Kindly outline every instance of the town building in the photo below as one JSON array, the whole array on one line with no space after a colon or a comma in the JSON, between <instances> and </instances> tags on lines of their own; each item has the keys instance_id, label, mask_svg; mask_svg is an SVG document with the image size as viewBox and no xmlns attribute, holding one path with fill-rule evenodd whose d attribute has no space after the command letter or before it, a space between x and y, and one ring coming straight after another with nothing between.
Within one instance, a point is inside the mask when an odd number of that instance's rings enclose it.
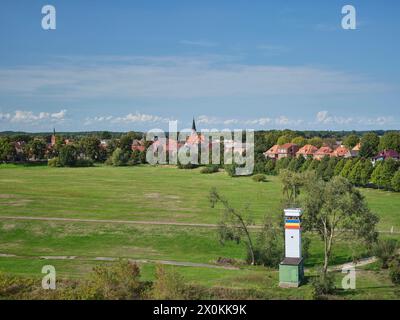
<instances>
[{"instance_id":1,"label":"town building","mask_svg":"<svg viewBox=\"0 0 400 320\"><path fill-rule=\"evenodd\" d=\"M308 144L304 146L297 151L296 156L298 157L302 157L306 158L313 157L313 156L318 150L318 148L310 144Z\"/></svg>"},{"instance_id":2,"label":"town building","mask_svg":"<svg viewBox=\"0 0 400 320\"><path fill-rule=\"evenodd\" d=\"M265 152L264 154L266 158L275 159L279 159L291 157L295 157L297 152L299 148L296 144L290 143L285 143L287 144L279 145L275 145Z\"/></svg>"},{"instance_id":3,"label":"town building","mask_svg":"<svg viewBox=\"0 0 400 320\"><path fill-rule=\"evenodd\" d=\"M321 160L325 157L327 156L330 157L333 151L329 146L323 146L315 152L313 158L317 160Z\"/></svg>"}]
</instances>

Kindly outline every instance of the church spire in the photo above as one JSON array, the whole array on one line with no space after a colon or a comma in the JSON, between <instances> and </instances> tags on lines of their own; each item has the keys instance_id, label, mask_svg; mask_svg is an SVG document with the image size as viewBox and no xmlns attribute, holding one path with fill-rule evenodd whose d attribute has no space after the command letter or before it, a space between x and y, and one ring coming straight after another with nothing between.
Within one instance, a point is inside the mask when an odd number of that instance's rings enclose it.
<instances>
[{"instance_id":1,"label":"church spire","mask_svg":"<svg viewBox=\"0 0 400 320\"><path fill-rule=\"evenodd\" d=\"M192 129L192 131L197 132L196 127L195 120L193 116Z\"/></svg>"}]
</instances>

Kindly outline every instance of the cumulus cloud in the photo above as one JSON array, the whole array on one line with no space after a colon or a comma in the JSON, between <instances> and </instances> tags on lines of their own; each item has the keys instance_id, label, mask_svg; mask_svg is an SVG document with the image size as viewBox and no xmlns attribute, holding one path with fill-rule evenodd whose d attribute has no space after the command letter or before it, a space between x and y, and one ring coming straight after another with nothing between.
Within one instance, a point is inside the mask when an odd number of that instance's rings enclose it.
<instances>
[{"instance_id":1,"label":"cumulus cloud","mask_svg":"<svg viewBox=\"0 0 400 320\"><path fill-rule=\"evenodd\" d=\"M63 122L66 118L67 110L62 110L56 113L42 112L35 113L31 111L21 110L17 110L13 113L0 113L0 120L12 123L20 123L36 125L41 124L46 122L59 123Z\"/></svg>"},{"instance_id":2,"label":"cumulus cloud","mask_svg":"<svg viewBox=\"0 0 400 320\"><path fill-rule=\"evenodd\" d=\"M106 116L98 116L91 118L86 118L85 125L91 125L97 123L120 124L138 124L161 123L165 123L173 119L162 117L156 115L146 114L138 112L134 113L130 113L126 115L122 116L114 116L110 115Z\"/></svg>"},{"instance_id":3,"label":"cumulus cloud","mask_svg":"<svg viewBox=\"0 0 400 320\"><path fill-rule=\"evenodd\" d=\"M352 125L371 126L375 126L379 125L380 126L389 124L394 121L394 118L390 116L365 117L358 116L356 117L347 117L332 115L328 111L324 110L325 111L319 111L316 115L316 124L333 125Z\"/></svg>"}]
</instances>

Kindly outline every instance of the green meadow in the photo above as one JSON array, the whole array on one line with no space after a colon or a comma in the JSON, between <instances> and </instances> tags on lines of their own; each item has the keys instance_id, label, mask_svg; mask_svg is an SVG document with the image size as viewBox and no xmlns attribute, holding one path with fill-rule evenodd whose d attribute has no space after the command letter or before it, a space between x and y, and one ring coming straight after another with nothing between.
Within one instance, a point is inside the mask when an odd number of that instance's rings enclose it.
<instances>
[{"instance_id":1,"label":"green meadow","mask_svg":"<svg viewBox=\"0 0 400 320\"><path fill-rule=\"evenodd\" d=\"M281 217L281 186L277 177L268 177L268 182L258 183L248 177L232 178L223 172L209 175L200 174L199 170L182 170L172 167L154 167L148 166L126 167L60 168L0 165L0 271L33 277L41 277L41 267L46 264L53 264L61 278L81 278L87 276L94 265L114 262L107 260L122 258L137 260L141 267L143 279L151 280L154 276L154 268L157 261L194 264L190 266L167 266L176 269L190 282L211 287L246 288L261 290L267 298L306 298L312 288L307 284L298 290L278 288L278 274L276 270L242 265L234 269L225 269L215 263L221 257L235 258L239 261L246 259L243 246L231 243L221 246L215 228L197 226L177 225L172 223L214 224L220 220L221 208L210 208L208 194L211 188L215 187L237 208L248 206L255 224L261 224L265 215L277 218ZM362 189L370 207L381 218L378 227L381 231L393 230L400 233L400 194L369 189ZM387 272L367 269L359 272L359 286L355 292L339 294L338 298L396 298L398 291L391 285ZM363 256L367 254L364 247L342 241L338 241L331 264L336 265L351 261L354 256ZM307 274L312 276L323 260L322 242L314 235L306 235L312 239L309 257L306 262ZM2 219L6 217L34 217L115 220L119 222L57 221ZM171 225L143 224L130 224L123 221L171 223ZM400 238L397 234L390 235L386 233L382 236Z\"/></svg>"}]
</instances>

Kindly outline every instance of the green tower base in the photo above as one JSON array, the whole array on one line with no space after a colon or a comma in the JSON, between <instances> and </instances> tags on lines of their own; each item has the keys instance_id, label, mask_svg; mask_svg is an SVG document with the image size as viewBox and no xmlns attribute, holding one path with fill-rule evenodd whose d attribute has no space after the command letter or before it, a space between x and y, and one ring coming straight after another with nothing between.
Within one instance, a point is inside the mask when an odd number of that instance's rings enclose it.
<instances>
[{"instance_id":1,"label":"green tower base","mask_svg":"<svg viewBox=\"0 0 400 320\"><path fill-rule=\"evenodd\" d=\"M303 258L286 258L279 264L279 286L285 288L296 287L300 286L304 278L304 273Z\"/></svg>"}]
</instances>

